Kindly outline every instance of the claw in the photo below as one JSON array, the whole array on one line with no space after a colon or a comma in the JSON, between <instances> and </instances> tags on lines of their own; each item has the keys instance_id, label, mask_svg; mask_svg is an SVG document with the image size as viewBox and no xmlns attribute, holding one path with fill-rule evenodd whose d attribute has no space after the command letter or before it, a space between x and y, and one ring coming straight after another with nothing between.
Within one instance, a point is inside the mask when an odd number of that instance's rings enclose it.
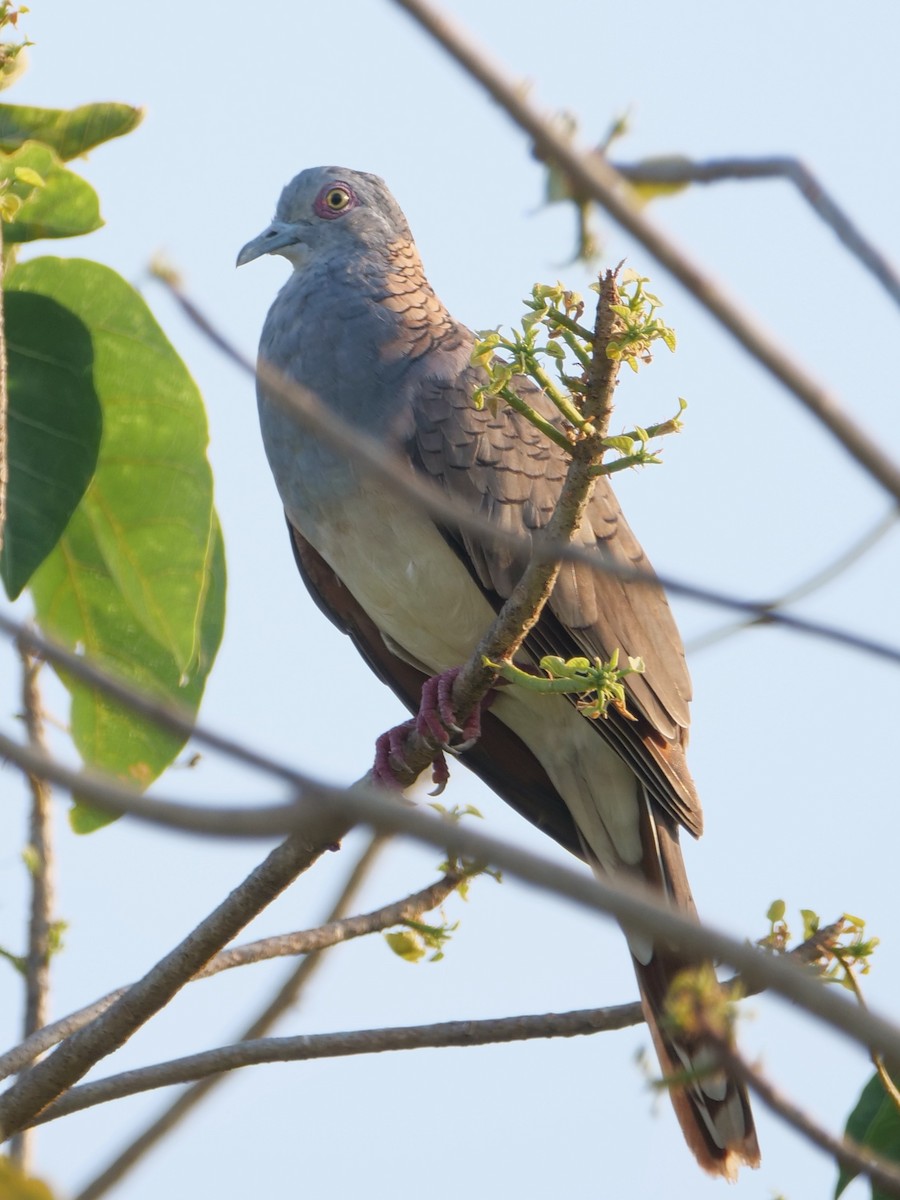
<instances>
[{"instance_id":1,"label":"claw","mask_svg":"<svg viewBox=\"0 0 900 1200\"><path fill-rule=\"evenodd\" d=\"M437 752L433 763L432 780L436 786L430 795L440 795L449 780L449 771L444 750L457 756L472 746L481 735L481 710L489 706L494 697L491 692L483 703L476 706L461 727L453 705L453 687L461 668L454 668L427 679L422 688L419 712L415 718L392 728L377 739L373 775L382 786L403 790L404 784L400 776L409 770L405 755L406 738L413 729L429 742ZM460 740L451 745L452 736L457 736Z\"/></svg>"},{"instance_id":2,"label":"claw","mask_svg":"<svg viewBox=\"0 0 900 1200\"><path fill-rule=\"evenodd\" d=\"M449 780L449 770L445 755L439 751L433 763L432 774L432 781L436 786L429 793L429 795L435 797L442 794Z\"/></svg>"}]
</instances>

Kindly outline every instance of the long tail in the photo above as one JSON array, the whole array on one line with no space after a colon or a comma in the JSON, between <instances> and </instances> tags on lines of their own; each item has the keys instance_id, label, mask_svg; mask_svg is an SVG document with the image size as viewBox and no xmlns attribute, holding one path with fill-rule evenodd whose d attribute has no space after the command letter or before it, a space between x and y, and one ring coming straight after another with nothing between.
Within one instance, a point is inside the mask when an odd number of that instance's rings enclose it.
<instances>
[{"instance_id":1,"label":"long tail","mask_svg":"<svg viewBox=\"0 0 900 1200\"><path fill-rule=\"evenodd\" d=\"M761 1159L748 1095L743 1084L723 1071L710 1073L706 1068L717 1059L714 1047L704 1043L703 1037L673 1037L664 1020L666 998L678 972L702 965L662 946L640 945L640 939L631 939L633 958L646 1021L665 1077L677 1077L696 1071L697 1080L669 1088L674 1109L689 1147L705 1171L734 1180L740 1165L756 1167ZM660 887L676 907L692 914L696 912L683 864L677 829L672 822L648 802L644 807L644 870L648 881Z\"/></svg>"}]
</instances>

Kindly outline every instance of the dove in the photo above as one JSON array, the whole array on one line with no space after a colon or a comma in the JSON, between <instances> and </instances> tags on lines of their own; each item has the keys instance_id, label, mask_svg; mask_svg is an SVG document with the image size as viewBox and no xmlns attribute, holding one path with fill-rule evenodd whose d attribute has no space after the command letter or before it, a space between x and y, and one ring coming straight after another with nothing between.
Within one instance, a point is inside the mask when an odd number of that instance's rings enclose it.
<instances>
[{"instance_id":1,"label":"dove","mask_svg":"<svg viewBox=\"0 0 900 1200\"><path fill-rule=\"evenodd\" d=\"M520 540L515 545L442 523L375 475L310 432L295 411L258 379L258 407L264 445L282 504L298 570L318 607L350 638L370 667L419 718L419 727L450 740L457 733L449 698L453 672L465 662L527 565L530 540L550 519L568 466L565 452L511 407L477 407L472 398L485 373L470 362L476 336L451 316L430 286L404 214L380 177L348 168L328 166L303 170L283 189L273 222L239 251L238 266L270 253L286 257L293 270L271 306L260 337L259 360L310 391L337 416L378 441L441 491ZM630 583L581 561L565 561L541 617L524 642L524 657L534 665L545 655L609 659L613 652L643 659L645 672L626 676L627 712L611 707L605 719L589 721L565 695L545 696L515 686L497 687L488 706L464 724L464 763L525 817L603 876L643 880L686 914L696 913L678 842L681 829L696 837L702 832L702 811L685 758L691 689L681 640L662 589ZM664 1075L679 1080L669 1091L687 1143L704 1170L732 1179L741 1164L758 1165L759 1149L746 1090L724 1070L702 1034L671 1033L663 1017L668 989L679 972L697 962L626 929L645 1014ZM605 563L652 571L620 508L607 478L600 477L573 541ZM533 382L517 376L512 385L546 418L559 424L559 412ZM376 758L376 773L387 781L400 740L389 738Z\"/></svg>"}]
</instances>

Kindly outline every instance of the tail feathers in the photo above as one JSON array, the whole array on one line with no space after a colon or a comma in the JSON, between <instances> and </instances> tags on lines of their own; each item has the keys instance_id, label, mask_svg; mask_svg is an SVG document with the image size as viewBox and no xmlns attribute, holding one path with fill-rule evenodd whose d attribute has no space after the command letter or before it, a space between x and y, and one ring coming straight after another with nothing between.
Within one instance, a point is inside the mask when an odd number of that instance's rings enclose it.
<instances>
[{"instance_id":1,"label":"tail feathers","mask_svg":"<svg viewBox=\"0 0 900 1200\"><path fill-rule=\"evenodd\" d=\"M645 1016L665 1078L695 1076L694 1080L673 1086L668 1090L687 1144L702 1167L712 1174L735 1180L740 1165L759 1166L760 1154L749 1100L745 1086L722 1070L709 1071L718 1058L714 1045L704 1041L702 1035L691 1037L671 1034L665 1020L667 998L678 973L704 965L657 944L640 945L632 943L632 954ZM647 881L659 888L676 908L693 915L696 911L685 872L675 823L647 803L643 807L643 873Z\"/></svg>"},{"instance_id":2,"label":"tail feathers","mask_svg":"<svg viewBox=\"0 0 900 1200\"><path fill-rule=\"evenodd\" d=\"M709 1072L717 1057L714 1047L699 1038L673 1037L667 1029L663 1017L667 995L677 973L692 965L656 950L646 965L635 958L634 962L645 1016L664 1077L697 1076L692 1081L670 1086L670 1097L686 1141L701 1167L710 1173L734 1180L741 1165L758 1166L760 1155L748 1096L743 1085L720 1070Z\"/></svg>"}]
</instances>

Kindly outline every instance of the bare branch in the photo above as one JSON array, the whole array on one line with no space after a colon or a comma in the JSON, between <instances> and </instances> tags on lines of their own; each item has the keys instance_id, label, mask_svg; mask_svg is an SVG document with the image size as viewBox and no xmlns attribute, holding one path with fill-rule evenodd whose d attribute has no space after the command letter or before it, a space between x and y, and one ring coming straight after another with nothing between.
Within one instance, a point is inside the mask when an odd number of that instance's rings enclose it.
<instances>
[{"instance_id":1,"label":"bare branch","mask_svg":"<svg viewBox=\"0 0 900 1200\"><path fill-rule=\"evenodd\" d=\"M900 277L890 262L862 233L845 210L841 208L805 163L795 157L779 156L752 158L731 157L701 161L693 160L680 156L666 156L629 164L617 162L611 164L622 177L635 184L709 183L730 180L782 178L793 184L823 222L829 226L844 245L882 285L895 303L900 304Z\"/></svg>"},{"instance_id":2,"label":"bare branch","mask_svg":"<svg viewBox=\"0 0 900 1200\"><path fill-rule=\"evenodd\" d=\"M883 450L881 446L853 420L826 387L798 366L795 357L784 350L762 326L746 313L715 279L661 232L633 200L627 184L604 158L583 148L560 131L560 126L530 103L525 89L506 76L472 39L468 38L428 0L393 0L410 15L471 75L533 140L540 158L557 166L569 176L576 191L600 203L611 217L634 237L725 327L733 337L807 408L826 427L839 443L895 500L900 500L900 468Z\"/></svg>"},{"instance_id":3,"label":"bare branch","mask_svg":"<svg viewBox=\"0 0 900 1200\"><path fill-rule=\"evenodd\" d=\"M222 1079L222 1075L214 1075L195 1083L181 1094L116 1156L113 1160L78 1193L74 1200L98 1200L125 1176L160 1140L189 1115ZM263 1009L240 1036L241 1043L262 1037L290 1007L295 1005L302 989L308 984L322 960L317 947L296 966ZM370 841L350 873L338 899L332 908L326 928L339 926L384 845L384 840L376 835Z\"/></svg>"},{"instance_id":4,"label":"bare branch","mask_svg":"<svg viewBox=\"0 0 900 1200\"><path fill-rule=\"evenodd\" d=\"M25 976L26 996L23 1030L25 1039L46 1024L48 1018L53 897L53 869L51 789L47 780L36 774L29 774L27 778L32 797L29 836L26 859L29 871L31 896ZM29 744L41 753L47 753L38 680L41 662L20 644L19 651L22 668L22 698L24 718ZM32 1135L27 1131L23 1131L12 1140L10 1156L24 1174L28 1172Z\"/></svg>"},{"instance_id":5,"label":"bare branch","mask_svg":"<svg viewBox=\"0 0 900 1200\"><path fill-rule=\"evenodd\" d=\"M278 957L315 954L338 944L377 932L382 932L406 921L414 920L438 907L455 891L466 876L459 872L446 875L428 887L397 901L365 914L349 917L331 917L327 923L315 929L273 936L223 951L214 958L195 978L203 979L230 969Z\"/></svg>"},{"instance_id":6,"label":"bare branch","mask_svg":"<svg viewBox=\"0 0 900 1200\"><path fill-rule=\"evenodd\" d=\"M24 1030L26 1037L46 1024L48 1014L50 945L53 902L53 865L51 791L47 780L29 773L28 780L32 796L28 855L31 880L31 903L26 984L27 994ZM22 695L25 724L30 745L43 754L49 753L44 732L38 676L42 664L28 651L20 646L20 654L23 670Z\"/></svg>"},{"instance_id":7,"label":"bare branch","mask_svg":"<svg viewBox=\"0 0 900 1200\"><path fill-rule=\"evenodd\" d=\"M612 398L620 366L605 355L615 317L610 306L619 299L614 273L607 271L597 302L593 358L588 373L585 416L594 423L593 431L574 445L564 481L550 519L544 528L534 532L532 555L527 567L454 683L453 698L457 712L464 717L480 702L496 679L496 670L486 663L511 661L536 623L553 589L562 564L557 548L568 547L580 525L595 485L594 470L601 462L605 452L604 443L612 410Z\"/></svg>"},{"instance_id":8,"label":"bare branch","mask_svg":"<svg viewBox=\"0 0 900 1200\"><path fill-rule=\"evenodd\" d=\"M771 612L811 595L836 579L853 566L883 539L897 524L900 514L900 510L894 505L885 514L872 528L867 530L832 560L808 578L781 595L767 606ZM709 648L748 628L769 624L769 615L760 615L728 624L700 635L686 644L686 650L692 654Z\"/></svg>"},{"instance_id":9,"label":"bare branch","mask_svg":"<svg viewBox=\"0 0 900 1200\"><path fill-rule=\"evenodd\" d=\"M900 1197L900 1167L895 1163L846 1137L836 1137L820 1126L813 1118L777 1089L756 1069L747 1064L734 1050L719 1039L718 1050L727 1068L746 1083L769 1109L804 1136L808 1141L822 1149L846 1168L869 1178L879 1193Z\"/></svg>"},{"instance_id":10,"label":"bare branch","mask_svg":"<svg viewBox=\"0 0 900 1200\"><path fill-rule=\"evenodd\" d=\"M426 1026L389 1028L282 1038L268 1038L242 1043L127 1072L75 1088L34 1121L36 1125L112 1100L169 1085L188 1082L242 1067L266 1063L303 1061L414 1049L457 1047L513 1042L538 1038L582 1036L629 1027L643 1020L639 1003L567 1013L468 1021L455 1021Z\"/></svg>"},{"instance_id":11,"label":"bare branch","mask_svg":"<svg viewBox=\"0 0 900 1200\"><path fill-rule=\"evenodd\" d=\"M84 1027L104 1012L128 990L126 985L52 1023L46 1025L17 1045L0 1055L0 1081L20 1072L43 1053Z\"/></svg>"}]
</instances>

